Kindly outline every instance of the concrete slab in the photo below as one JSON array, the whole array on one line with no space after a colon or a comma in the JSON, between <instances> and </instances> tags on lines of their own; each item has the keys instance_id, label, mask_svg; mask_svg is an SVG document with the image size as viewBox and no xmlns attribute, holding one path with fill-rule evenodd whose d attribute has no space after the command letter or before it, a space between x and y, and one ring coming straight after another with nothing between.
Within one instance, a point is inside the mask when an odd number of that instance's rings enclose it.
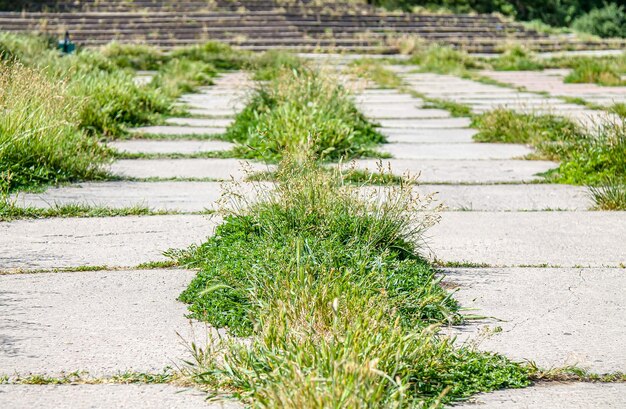
<instances>
[{"instance_id":1,"label":"concrete slab","mask_svg":"<svg viewBox=\"0 0 626 409\"><path fill-rule=\"evenodd\" d=\"M377 130L387 137L388 143L419 143L423 144L428 143L473 143L472 137L478 132L474 129L466 128L430 129L414 129L392 128L380 128Z\"/></svg>"},{"instance_id":2,"label":"concrete slab","mask_svg":"<svg viewBox=\"0 0 626 409\"><path fill-rule=\"evenodd\" d=\"M236 145L228 142L215 140L178 140L174 141L168 140L126 140L112 142L107 145L122 152L131 153L165 154L172 153L189 154L216 151L228 151Z\"/></svg>"},{"instance_id":3,"label":"concrete slab","mask_svg":"<svg viewBox=\"0 0 626 409\"><path fill-rule=\"evenodd\" d=\"M96 271L76 273L51 273L0 275L0 312L0 326L3 340L0 352L0 367L5 375L41 374L54 375L86 370L91 376L104 376L126 371L159 372L168 366L174 366L190 356L187 349L191 342L197 341L202 345L206 344L208 327L202 323L192 323L186 317L187 307L176 299L196 274L192 270L136 270L132 271Z\"/></svg>"},{"instance_id":4,"label":"concrete slab","mask_svg":"<svg viewBox=\"0 0 626 409\"><path fill-rule=\"evenodd\" d=\"M564 185L534 184L521 184L519 185L423 185L416 187L416 191L423 195L436 194L437 201L443 203L448 210L479 211L519 211L560 210L587 210L594 204L584 187Z\"/></svg>"},{"instance_id":5,"label":"concrete slab","mask_svg":"<svg viewBox=\"0 0 626 409\"><path fill-rule=\"evenodd\" d=\"M183 248L195 243L199 243L212 234L215 227L219 222L218 218L201 215L167 215L163 216L139 216L91 218L57 218L34 220L22 220L0 223L0 271L19 269L46 269L83 266L133 266L146 262L166 259L161 252L173 248Z\"/></svg>"},{"instance_id":6,"label":"concrete slab","mask_svg":"<svg viewBox=\"0 0 626 409\"><path fill-rule=\"evenodd\" d=\"M174 125L196 127L221 128L229 126L234 120L230 118L167 118L166 123Z\"/></svg>"},{"instance_id":7,"label":"concrete slab","mask_svg":"<svg viewBox=\"0 0 626 409\"><path fill-rule=\"evenodd\" d=\"M417 119L413 120L407 119L402 120L400 119L384 119L377 121L382 127L395 128L415 129L442 128L462 128L469 127L471 123L470 118L440 118L436 119Z\"/></svg>"},{"instance_id":8,"label":"concrete slab","mask_svg":"<svg viewBox=\"0 0 626 409\"><path fill-rule=\"evenodd\" d=\"M24 193L15 197L16 203L21 206L48 207L64 204L85 204L117 208L141 205L154 209L173 210L187 212L201 211L207 209L216 209L223 192L222 182L179 182L112 182L86 183L49 189L43 193ZM416 187L416 191L424 195L433 194L451 210L491 211L534 210L559 209L564 210L586 210L593 205L585 188L565 185L530 184L530 185L424 185ZM240 187L247 198L252 199L256 194L251 183L242 183ZM271 189L269 181L264 191Z\"/></svg>"},{"instance_id":9,"label":"concrete slab","mask_svg":"<svg viewBox=\"0 0 626 409\"><path fill-rule=\"evenodd\" d=\"M626 351L623 347L623 341L626 337L626 327L614 324L626 320L626 298L622 290L626 285L626 275L621 269L583 268L574 269L538 268L479 269L454 269L447 272L446 281L459 286L455 298L473 314L489 317L454 329L453 333L458 335L458 342L478 342L478 348L503 354L515 360L526 360L533 361L542 368L554 368L576 365L598 373L606 373L626 370ZM502 330L485 337L481 332L486 328Z\"/></svg>"},{"instance_id":10,"label":"concrete slab","mask_svg":"<svg viewBox=\"0 0 626 409\"><path fill-rule=\"evenodd\" d=\"M563 409L589 409L622 408L626 406L626 384L622 383L605 384L595 383L554 383L543 383L524 389L512 389L497 391L491 393L477 395L465 403L452 406L469 409L473 408L488 409L521 409L540 408Z\"/></svg>"},{"instance_id":11,"label":"concrete slab","mask_svg":"<svg viewBox=\"0 0 626 409\"><path fill-rule=\"evenodd\" d=\"M384 105L374 104L360 104L359 108L363 114L372 119L404 119L427 118L447 118L451 116L448 111L437 109L421 109L410 104L397 105L391 104Z\"/></svg>"},{"instance_id":12,"label":"concrete slab","mask_svg":"<svg viewBox=\"0 0 626 409\"><path fill-rule=\"evenodd\" d=\"M428 240L431 256L447 262L461 262L484 263L495 266L546 265L565 267L586 266L626 266L626 247L623 242L626 235L626 212L444 212L442 216L442 221L428 232Z\"/></svg>"},{"instance_id":13,"label":"concrete slab","mask_svg":"<svg viewBox=\"0 0 626 409\"><path fill-rule=\"evenodd\" d=\"M169 385L130 385L107 384L103 385L0 385L0 406L6 409L21 409L26 408L49 409L108 409L112 408L121 409L229 409L242 408L243 406L235 402L222 403L206 402L207 394L201 391Z\"/></svg>"},{"instance_id":14,"label":"concrete slab","mask_svg":"<svg viewBox=\"0 0 626 409\"><path fill-rule=\"evenodd\" d=\"M129 129L130 132L140 134L151 134L175 136L198 135L215 135L224 133L227 129L224 127L201 127L179 126L149 126L145 127L135 128Z\"/></svg>"},{"instance_id":15,"label":"concrete slab","mask_svg":"<svg viewBox=\"0 0 626 409\"><path fill-rule=\"evenodd\" d=\"M223 191L221 182L206 182L172 181L156 182L113 181L109 182L82 183L48 189L42 193L24 193L13 197L17 205L24 206L30 206L42 208L68 204L83 204L114 208L131 207L137 205L146 206L152 209L161 210L171 210L187 212L201 211L214 208Z\"/></svg>"},{"instance_id":16,"label":"concrete slab","mask_svg":"<svg viewBox=\"0 0 626 409\"><path fill-rule=\"evenodd\" d=\"M508 159L521 158L533 152L533 150L523 145L482 143L450 144L445 143L435 144L399 143L390 143L381 146L378 150L390 154L395 158L400 159L439 159L443 160L460 159L477 160L500 159Z\"/></svg>"},{"instance_id":17,"label":"concrete slab","mask_svg":"<svg viewBox=\"0 0 626 409\"><path fill-rule=\"evenodd\" d=\"M216 180L222 180L241 179L247 175L248 170L253 172L264 171L274 169L274 167L256 162L247 162L237 159L153 159L149 160L122 160L114 162L110 167L111 173L122 176L137 178L206 178Z\"/></svg>"},{"instance_id":18,"label":"concrete slab","mask_svg":"<svg viewBox=\"0 0 626 409\"><path fill-rule=\"evenodd\" d=\"M556 163L545 161L511 160L488 160L483 161L471 160L425 160L391 159L378 160L372 159L354 161L355 166L360 169L367 169L371 171L376 171L378 165L381 161L386 170L390 166L393 173L401 176L408 172L412 175L420 175L419 179L420 183L490 183L513 182L528 182L543 179L538 174L556 167Z\"/></svg>"}]
</instances>

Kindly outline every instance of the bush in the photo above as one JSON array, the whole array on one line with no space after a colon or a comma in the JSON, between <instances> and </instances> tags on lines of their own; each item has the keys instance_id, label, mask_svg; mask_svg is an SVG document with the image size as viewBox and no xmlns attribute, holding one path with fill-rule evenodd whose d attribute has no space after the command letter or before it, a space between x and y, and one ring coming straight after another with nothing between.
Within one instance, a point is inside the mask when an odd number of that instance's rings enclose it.
<instances>
[{"instance_id":1,"label":"bush","mask_svg":"<svg viewBox=\"0 0 626 409\"><path fill-rule=\"evenodd\" d=\"M222 70L231 70L244 68L252 59L250 54L240 51L235 50L227 44L216 42L208 42L201 45L183 47L174 49L170 54L170 58L175 59L185 59L195 61L201 61L212 65L216 68Z\"/></svg>"},{"instance_id":2,"label":"bush","mask_svg":"<svg viewBox=\"0 0 626 409\"><path fill-rule=\"evenodd\" d=\"M610 3L601 8L597 8L592 10L588 13L576 19L572 25L574 29L601 37L605 38L614 37L626 37L626 12L623 5L619 6L614 3Z\"/></svg>"},{"instance_id":3,"label":"bush","mask_svg":"<svg viewBox=\"0 0 626 409\"><path fill-rule=\"evenodd\" d=\"M285 69L275 79L264 85L260 85L245 108L236 117L234 122L227 130L224 138L238 143L237 152L244 157L268 160L277 160L286 152L297 152L310 143L315 154L325 161L343 158L352 158L368 154L376 144L384 142L384 137L378 133L357 109L348 92L325 73L310 69L295 71Z\"/></svg>"},{"instance_id":4,"label":"bush","mask_svg":"<svg viewBox=\"0 0 626 409\"><path fill-rule=\"evenodd\" d=\"M11 64L1 63L0 68L0 109L3 113L0 117L0 190L4 191L72 180L96 178L104 174L100 167L107 160L107 150L99 145L96 139L86 136L76 125L78 121L76 107L81 102L68 93L64 83L58 83L51 81L42 73L35 69L27 68L20 64Z\"/></svg>"}]
</instances>

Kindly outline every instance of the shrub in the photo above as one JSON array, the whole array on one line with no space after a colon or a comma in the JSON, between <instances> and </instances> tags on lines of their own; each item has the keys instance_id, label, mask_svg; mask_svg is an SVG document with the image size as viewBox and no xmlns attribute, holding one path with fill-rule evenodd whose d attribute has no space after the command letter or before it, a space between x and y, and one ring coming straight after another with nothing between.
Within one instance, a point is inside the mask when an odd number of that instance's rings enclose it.
<instances>
[{"instance_id":1,"label":"shrub","mask_svg":"<svg viewBox=\"0 0 626 409\"><path fill-rule=\"evenodd\" d=\"M95 178L102 175L101 165L107 160L107 150L98 144L97 140L87 136L76 126L78 113L76 107L80 102L67 92L66 84L51 81L37 69L27 68L20 64L10 64L2 63L0 67L0 109L3 113L0 117L0 188L5 191L51 183L81 179Z\"/></svg>"},{"instance_id":2,"label":"shrub","mask_svg":"<svg viewBox=\"0 0 626 409\"><path fill-rule=\"evenodd\" d=\"M267 84L260 85L243 111L237 115L234 122L227 130L225 138L240 144L236 149L239 154L247 158L261 158L267 160L277 160L286 152L296 152L310 142L316 155L325 160L356 157L370 153L375 144L384 142L384 137L376 131L357 109L347 90L336 84L330 76L311 69L305 69L299 72L286 69Z\"/></svg>"},{"instance_id":3,"label":"shrub","mask_svg":"<svg viewBox=\"0 0 626 409\"><path fill-rule=\"evenodd\" d=\"M605 38L610 37L626 37L626 11L623 5L619 6L615 3L608 3L604 7L593 9L588 13L576 19L572 25L574 29L595 35Z\"/></svg>"}]
</instances>

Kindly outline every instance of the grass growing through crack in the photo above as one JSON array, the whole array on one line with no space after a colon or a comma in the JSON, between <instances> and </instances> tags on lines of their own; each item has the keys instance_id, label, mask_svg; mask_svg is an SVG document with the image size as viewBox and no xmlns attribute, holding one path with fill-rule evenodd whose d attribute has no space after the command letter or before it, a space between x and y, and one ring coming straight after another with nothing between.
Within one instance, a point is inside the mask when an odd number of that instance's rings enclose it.
<instances>
[{"instance_id":1,"label":"grass growing through crack","mask_svg":"<svg viewBox=\"0 0 626 409\"><path fill-rule=\"evenodd\" d=\"M521 143L530 144L538 150L538 157L551 160L560 161L559 167L546 175L549 179L556 182L590 186L590 193L599 208L607 210L620 210L626 208L626 197L624 193L626 182L626 119L611 120L607 118L589 129L582 128L567 118L551 115L544 115L533 113L524 114L500 108L488 112L474 118L472 125L480 130L474 137L477 141L488 142Z\"/></svg>"},{"instance_id":2,"label":"grass growing through crack","mask_svg":"<svg viewBox=\"0 0 626 409\"><path fill-rule=\"evenodd\" d=\"M381 62L374 59L362 58L352 62L348 68L348 72L359 77L367 79L376 83L380 88L387 89L394 89L402 86L402 80L398 75L384 66Z\"/></svg>"},{"instance_id":3,"label":"grass growing through crack","mask_svg":"<svg viewBox=\"0 0 626 409\"><path fill-rule=\"evenodd\" d=\"M621 78L622 74L617 66L608 61L600 59L584 59L575 64L572 71L565 77L564 82L569 83L593 83L606 86L622 86L626 85L626 81ZM626 61L626 57L623 57Z\"/></svg>"},{"instance_id":4,"label":"grass growing through crack","mask_svg":"<svg viewBox=\"0 0 626 409\"><path fill-rule=\"evenodd\" d=\"M349 93L334 81L331 75L306 67L296 70L285 69L276 74L274 79L268 83L259 85L247 106L237 116L226 132L224 139L239 143L235 150L241 157L274 161L280 159L284 152L291 153L297 152L310 142L314 152L323 160L329 160L374 155L373 148L385 140L357 109Z\"/></svg>"},{"instance_id":5,"label":"grass growing through crack","mask_svg":"<svg viewBox=\"0 0 626 409\"><path fill-rule=\"evenodd\" d=\"M528 374L524 368L498 355L454 347L451 340L436 335L437 325L459 319L457 304L440 285L434 269L417 254L424 231L438 218L427 201L418 199L409 184L396 187L389 201L379 200L378 194L366 195L344 185L339 171L330 174L311 159L289 159L282 161L277 177L277 188L269 192L260 185L258 192L262 200L252 203L238 202L239 195L230 196L241 206L228 206L239 210L227 214L224 222L208 242L177 254L180 265L197 268L201 271L180 298L189 304L192 315L229 330L231 334L251 337L246 343L228 337L217 340L205 350L194 348L195 358L185 370L195 381L215 389L231 391L236 396L259 407L313 408L334 407L421 407L459 399L480 391L528 385Z\"/></svg>"}]
</instances>

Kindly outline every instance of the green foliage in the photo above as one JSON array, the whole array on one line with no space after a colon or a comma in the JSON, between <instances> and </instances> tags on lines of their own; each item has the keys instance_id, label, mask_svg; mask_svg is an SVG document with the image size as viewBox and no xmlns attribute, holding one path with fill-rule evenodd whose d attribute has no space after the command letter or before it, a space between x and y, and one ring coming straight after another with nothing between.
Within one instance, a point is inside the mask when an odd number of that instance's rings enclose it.
<instances>
[{"instance_id":1,"label":"green foliage","mask_svg":"<svg viewBox=\"0 0 626 409\"><path fill-rule=\"evenodd\" d=\"M206 319L217 327L227 326L231 333L250 336L249 343L219 341L205 352L194 348L196 361L186 369L195 381L217 389L227 389L260 407L312 408L331 407L413 407L461 398L480 391L529 385L528 374L524 368L497 355L454 347L452 341L435 335L437 323L457 320L457 305L439 284L434 270L416 254L424 232L434 221L429 204L416 197L410 182L369 196L344 185L340 170L330 173L309 158L297 161L291 158L280 163L275 189L269 194L265 185L257 185L257 192L263 200L252 203L236 201L242 196L233 194L238 212L229 216L208 242L180 254L179 264L200 269L198 275L180 298L190 304L194 317ZM381 193L394 200L380 200Z\"/></svg>"},{"instance_id":2,"label":"green foliage","mask_svg":"<svg viewBox=\"0 0 626 409\"><path fill-rule=\"evenodd\" d=\"M500 57L488 61L495 70L505 71L522 70L539 70L543 68L543 64L537 60L533 54L520 45L518 45L507 49Z\"/></svg>"},{"instance_id":3,"label":"green foliage","mask_svg":"<svg viewBox=\"0 0 626 409\"><path fill-rule=\"evenodd\" d=\"M369 58L362 58L352 62L348 69L350 73L359 77L367 79L376 83L380 87L386 89L391 89L400 87L402 85L402 81L398 75L384 66L380 61Z\"/></svg>"},{"instance_id":4,"label":"green foliage","mask_svg":"<svg viewBox=\"0 0 626 409\"><path fill-rule=\"evenodd\" d=\"M596 185L601 185L608 179L615 185L623 184L626 179L626 119L612 121L607 119L590 130L583 129L567 119L551 115L529 114L521 114L507 109L497 109L475 117L473 125L481 131L475 135L475 139L482 142L526 143L534 145L541 157L561 162L558 168L547 176L551 179L562 183Z\"/></svg>"},{"instance_id":5,"label":"green foliage","mask_svg":"<svg viewBox=\"0 0 626 409\"><path fill-rule=\"evenodd\" d=\"M556 141L564 139L575 139L580 132L579 127L567 118L553 115L544 115L532 113L520 113L504 108L496 108L473 118L472 126L480 130L473 138L480 142L492 142L515 143L538 145L546 141Z\"/></svg>"},{"instance_id":6,"label":"green foliage","mask_svg":"<svg viewBox=\"0 0 626 409\"><path fill-rule=\"evenodd\" d=\"M0 190L5 191L57 182L101 177L103 173L101 166L107 161L108 151L98 144L97 140L86 135L78 127L78 113L75 106L80 105L80 101L69 93L64 84L51 81L37 69L28 68L16 63L0 63L0 153Z\"/></svg>"},{"instance_id":7,"label":"green foliage","mask_svg":"<svg viewBox=\"0 0 626 409\"><path fill-rule=\"evenodd\" d=\"M152 46L137 44L123 44L116 42L112 42L101 49L101 54L117 67L122 68L131 68L137 70L158 70L167 57L158 49Z\"/></svg>"},{"instance_id":8,"label":"green foliage","mask_svg":"<svg viewBox=\"0 0 626 409\"><path fill-rule=\"evenodd\" d=\"M270 83L260 85L243 111L237 115L234 122L227 130L225 139L239 143L235 150L244 158L260 158L266 160L277 160L286 152L297 152L310 143L316 155L325 160L356 157L369 154L376 144L384 142L384 137L378 133L357 109L347 91L335 83L329 75L313 69L304 69L297 71L285 69Z\"/></svg>"},{"instance_id":9,"label":"green foliage","mask_svg":"<svg viewBox=\"0 0 626 409\"><path fill-rule=\"evenodd\" d=\"M409 63L414 64L419 66L421 71L426 72L432 72L442 74L453 74L460 75L465 73L468 69L479 68L476 61L466 53L455 49L450 46L445 46L434 44L425 49L419 49L409 58Z\"/></svg>"},{"instance_id":10,"label":"green foliage","mask_svg":"<svg viewBox=\"0 0 626 409\"><path fill-rule=\"evenodd\" d=\"M161 92L171 97L177 97L184 93L188 93L196 91L198 87L212 84L217 72L212 65L201 61L193 61L182 59L173 59L162 66L158 73L153 79L150 85Z\"/></svg>"},{"instance_id":11,"label":"green foliage","mask_svg":"<svg viewBox=\"0 0 626 409\"><path fill-rule=\"evenodd\" d=\"M254 71L254 80L265 81L274 79L284 70L288 69L294 71L298 71L303 69L305 65L301 59L295 55L291 53L275 50L270 50L263 53L259 56L251 63L251 67Z\"/></svg>"},{"instance_id":12,"label":"green foliage","mask_svg":"<svg viewBox=\"0 0 626 409\"><path fill-rule=\"evenodd\" d=\"M626 119L626 103L614 103L609 109L609 111L615 114L624 119Z\"/></svg>"},{"instance_id":13,"label":"green foliage","mask_svg":"<svg viewBox=\"0 0 626 409\"><path fill-rule=\"evenodd\" d=\"M184 59L194 61L201 61L212 65L216 68L222 70L231 70L243 68L251 62L252 58L250 54L240 51L235 50L226 44L215 42L209 42L199 45L177 48L172 51L169 56L172 59Z\"/></svg>"},{"instance_id":14,"label":"green foliage","mask_svg":"<svg viewBox=\"0 0 626 409\"><path fill-rule=\"evenodd\" d=\"M594 83L606 86L617 86L626 85L626 81L621 79L621 75L617 68L609 61L598 59L582 59L575 64L571 73L567 75L564 81L567 83Z\"/></svg>"},{"instance_id":15,"label":"green foliage","mask_svg":"<svg viewBox=\"0 0 626 409\"><path fill-rule=\"evenodd\" d=\"M623 180L621 181L616 181L609 179L602 182L602 184L598 186L592 186L589 188L591 196L596 204L596 207L601 210L615 210L622 211L626 210L626 185Z\"/></svg>"},{"instance_id":16,"label":"green foliage","mask_svg":"<svg viewBox=\"0 0 626 409\"><path fill-rule=\"evenodd\" d=\"M619 7L617 3L610 3L601 8L595 8L588 13L579 17L573 22L572 27L579 31L589 33L603 38L612 37L626 37L626 11L623 4Z\"/></svg>"}]
</instances>

